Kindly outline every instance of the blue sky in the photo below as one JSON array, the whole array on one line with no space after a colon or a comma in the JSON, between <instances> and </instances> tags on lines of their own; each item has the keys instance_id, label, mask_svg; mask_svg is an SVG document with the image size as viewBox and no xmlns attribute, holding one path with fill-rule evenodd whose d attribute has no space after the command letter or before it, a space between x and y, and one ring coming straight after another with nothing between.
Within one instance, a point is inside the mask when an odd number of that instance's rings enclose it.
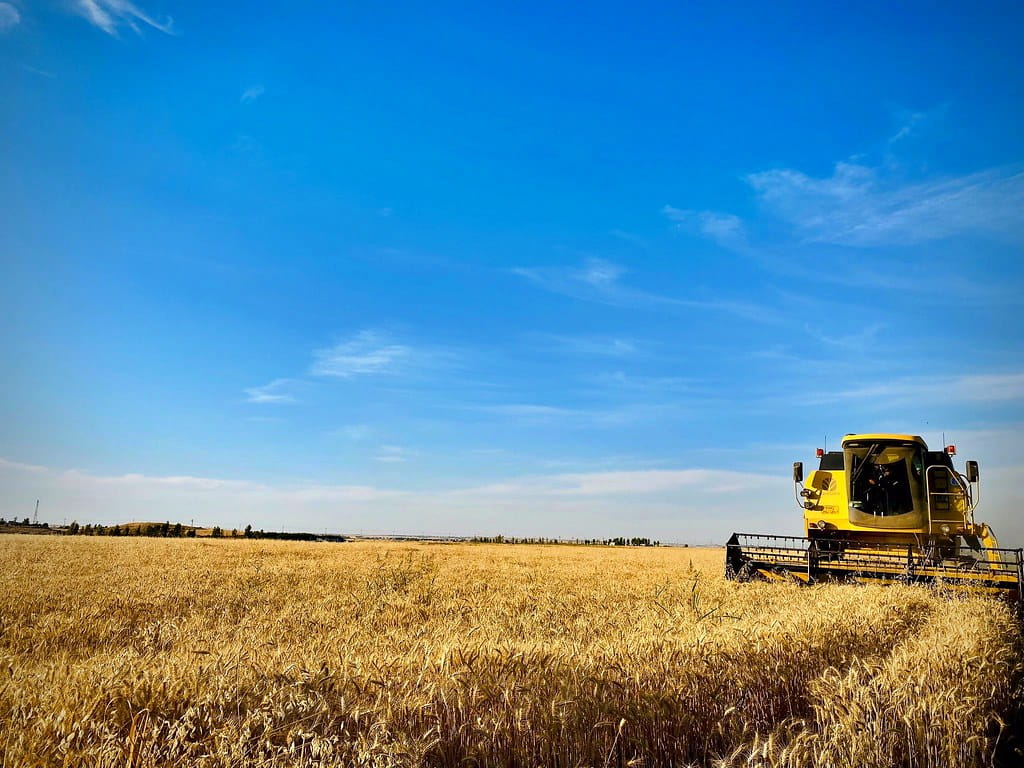
<instances>
[{"instance_id":1,"label":"blue sky","mask_svg":"<svg viewBox=\"0 0 1024 768\"><path fill-rule=\"evenodd\" d=\"M540 4L252 4L87 0L30 3L0 2L1 267L0 514L29 514L36 498L50 520L195 519L224 525L365 531L583 536L632 535L691 542L719 541L734 529L796 531L800 520L788 482L789 464L848 431L892 430L957 441L965 457L981 459L985 496L979 514L1008 539L1024 540L1022 476L1024 168L1024 60L1019 53L1024 11L1014 4L864 4L851 11L814 4L598 4L571 11Z\"/></svg>"}]
</instances>

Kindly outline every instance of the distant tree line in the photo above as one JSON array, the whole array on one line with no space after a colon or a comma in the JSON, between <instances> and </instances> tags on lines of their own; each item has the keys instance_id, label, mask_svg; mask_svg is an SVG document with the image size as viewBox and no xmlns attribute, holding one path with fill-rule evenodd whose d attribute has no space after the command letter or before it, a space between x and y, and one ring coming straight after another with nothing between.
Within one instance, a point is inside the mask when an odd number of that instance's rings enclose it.
<instances>
[{"instance_id":1,"label":"distant tree line","mask_svg":"<svg viewBox=\"0 0 1024 768\"><path fill-rule=\"evenodd\" d=\"M244 534L245 538L258 539L286 540L291 541L316 541L319 537L311 533L299 533L266 531L262 530L253 530L251 526L247 526Z\"/></svg>"},{"instance_id":2,"label":"distant tree line","mask_svg":"<svg viewBox=\"0 0 1024 768\"><path fill-rule=\"evenodd\" d=\"M581 545L614 546L656 547L661 545L660 541L642 537L636 537L630 538L618 537L607 539L565 539L538 537L509 537L501 535L491 537L485 536L476 536L468 540L475 543L541 544L554 545L558 544Z\"/></svg>"},{"instance_id":3,"label":"distant tree line","mask_svg":"<svg viewBox=\"0 0 1024 768\"><path fill-rule=\"evenodd\" d=\"M0 518L0 526L8 526L31 527L44 529L48 529L49 527L48 523L44 522L40 523L32 523L29 518L25 517L22 521L15 519L9 521L3 518Z\"/></svg>"},{"instance_id":4,"label":"distant tree line","mask_svg":"<svg viewBox=\"0 0 1024 768\"><path fill-rule=\"evenodd\" d=\"M244 531L244 537L252 539L263 539L297 541L324 541L343 542L347 540L345 536L333 534L316 534L305 532L281 532L258 530L254 530L251 525L247 525Z\"/></svg>"},{"instance_id":5,"label":"distant tree line","mask_svg":"<svg viewBox=\"0 0 1024 768\"><path fill-rule=\"evenodd\" d=\"M197 528L167 521L163 523L138 523L107 526L100 524L90 524L80 525L76 520L61 531L67 535L156 537L171 538L197 538ZM662 542L644 537L585 538L565 539L545 537L517 537L497 535L493 536L475 536L464 540L475 543L508 544L619 546L646 547L660 547ZM313 542L317 541L346 542L347 536L337 534L317 534L306 532L292 532L255 530L248 524L241 533L237 528L226 531L219 526L214 526L208 535L213 538L239 538ZM31 523L27 517L23 521L0 518L0 526L36 527L42 529L49 529L48 523Z\"/></svg>"},{"instance_id":6,"label":"distant tree line","mask_svg":"<svg viewBox=\"0 0 1024 768\"><path fill-rule=\"evenodd\" d=\"M168 538L196 538L197 528L184 526L180 523L148 523L107 526L99 524L80 525L76 520L64 530L67 535L123 536L163 537ZM319 535L305 532L298 533L255 530L248 524L242 533L235 529L226 531L219 526L214 526L210 531L210 538L230 538L265 539L299 541L330 541L341 542L346 541L346 537L340 535L328 534Z\"/></svg>"},{"instance_id":7,"label":"distant tree line","mask_svg":"<svg viewBox=\"0 0 1024 768\"><path fill-rule=\"evenodd\" d=\"M196 529L183 526L180 522L172 525L168 522L160 523L105 526L101 524L90 524L80 525L77 521L73 521L65 530L66 535L119 536L144 536L148 537L191 538L196 536Z\"/></svg>"}]
</instances>

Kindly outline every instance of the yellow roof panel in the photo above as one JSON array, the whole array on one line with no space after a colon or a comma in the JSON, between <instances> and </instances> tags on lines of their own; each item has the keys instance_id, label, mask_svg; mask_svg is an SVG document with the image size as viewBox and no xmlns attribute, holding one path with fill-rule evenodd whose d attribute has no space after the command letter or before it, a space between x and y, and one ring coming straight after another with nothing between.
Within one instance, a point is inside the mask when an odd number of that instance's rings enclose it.
<instances>
[{"instance_id":1,"label":"yellow roof panel","mask_svg":"<svg viewBox=\"0 0 1024 768\"><path fill-rule=\"evenodd\" d=\"M866 433L862 434L848 434L842 439L844 444L848 441L889 441L916 442L926 448L928 447L922 437L916 435L881 433Z\"/></svg>"}]
</instances>

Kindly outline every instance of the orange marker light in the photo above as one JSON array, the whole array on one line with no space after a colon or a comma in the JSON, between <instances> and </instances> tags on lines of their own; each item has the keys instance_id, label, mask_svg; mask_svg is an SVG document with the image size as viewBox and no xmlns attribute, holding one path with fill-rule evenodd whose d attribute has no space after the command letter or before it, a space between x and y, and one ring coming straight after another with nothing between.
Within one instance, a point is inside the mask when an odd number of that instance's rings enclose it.
<instances>
[{"instance_id":1,"label":"orange marker light","mask_svg":"<svg viewBox=\"0 0 1024 768\"><path fill-rule=\"evenodd\" d=\"M816 448L816 454L815 454L817 458L821 458L823 457L825 453L824 449L820 448Z\"/></svg>"},{"instance_id":2,"label":"orange marker light","mask_svg":"<svg viewBox=\"0 0 1024 768\"><path fill-rule=\"evenodd\" d=\"M946 447L946 453L951 456L956 455L956 446L952 444Z\"/></svg>"}]
</instances>

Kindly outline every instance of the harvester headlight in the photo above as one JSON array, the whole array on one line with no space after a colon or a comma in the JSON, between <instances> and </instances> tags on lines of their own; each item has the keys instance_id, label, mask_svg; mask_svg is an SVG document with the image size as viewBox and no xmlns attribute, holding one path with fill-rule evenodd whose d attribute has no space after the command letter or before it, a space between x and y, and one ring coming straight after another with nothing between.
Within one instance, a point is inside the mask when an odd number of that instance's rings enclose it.
<instances>
[{"instance_id":1,"label":"harvester headlight","mask_svg":"<svg viewBox=\"0 0 1024 768\"><path fill-rule=\"evenodd\" d=\"M827 523L823 520L819 520L816 524L817 528L820 530L825 530Z\"/></svg>"},{"instance_id":2,"label":"harvester headlight","mask_svg":"<svg viewBox=\"0 0 1024 768\"><path fill-rule=\"evenodd\" d=\"M809 510L814 509L815 505L813 501L808 500L803 503L804 508Z\"/></svg>"},{"instance_id":3,"label":"harvester headlight","mask_svg":"<svg viewBox=\"0 0 1024 768\"><path fill-rule=\"evenodd\" d=\"M943 524L940 528L941 532L946 535L948 535L951 531L951 527L947 524Z\"/></svg>"}]
</instances>

